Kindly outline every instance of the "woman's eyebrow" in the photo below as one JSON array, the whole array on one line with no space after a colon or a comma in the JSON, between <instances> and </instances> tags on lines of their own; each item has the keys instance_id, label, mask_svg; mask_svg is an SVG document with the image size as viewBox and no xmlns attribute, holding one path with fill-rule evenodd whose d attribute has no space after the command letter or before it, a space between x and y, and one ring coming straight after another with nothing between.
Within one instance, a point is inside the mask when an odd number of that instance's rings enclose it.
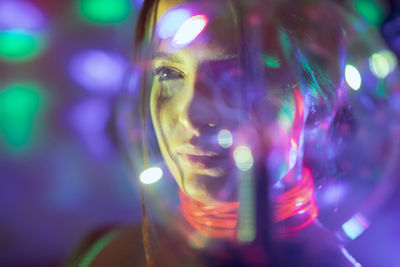
<instances>
[{"instance_id":1,"label":"woman's eyebrow","mask_svg":"<svg viewBox=\"0 0 400 267\"><path fill-rule=\"evenodd\" d=\"M157 52L154 57L154 59L168 60L169 61L176 63L183 64L183 60L182 59L179 55L175 54L171 54L163 52Z\"/></svg>"}]
</instances>

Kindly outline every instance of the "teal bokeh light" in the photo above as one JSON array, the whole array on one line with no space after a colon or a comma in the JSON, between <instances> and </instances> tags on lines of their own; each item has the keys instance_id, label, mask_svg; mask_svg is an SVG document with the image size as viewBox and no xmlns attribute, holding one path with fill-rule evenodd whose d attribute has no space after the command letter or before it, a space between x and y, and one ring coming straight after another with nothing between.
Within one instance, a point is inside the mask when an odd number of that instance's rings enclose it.
<instances>
[{"instance_id":1,"label":"teal bokeh light","mask_svg":"<svg viewBox=\"0 0 400 267\"><path fill-rule=\"evenodd\" d=\"M15 83L7 86L2 91L0 88L0 138L3 144L8 148L12 150L20 150L30 147L36 139L34 137L39 127L39 114L43 107L44 103L43 91L35 85Z\"/></svg>"},{"instance_id":2,"label":"teal bokeh light","mask_svg":"<svg viewBox=\"0 0 400 267\"><path fill-rule=\"evenodd\" d=\"M0 32L0 58L6 61L13 62L24 62L32 59L36 57L43 51L44 43L43 37L38 34L32 33L27 31L17 30L6 31Z\"/></svg>"}]
</instances>

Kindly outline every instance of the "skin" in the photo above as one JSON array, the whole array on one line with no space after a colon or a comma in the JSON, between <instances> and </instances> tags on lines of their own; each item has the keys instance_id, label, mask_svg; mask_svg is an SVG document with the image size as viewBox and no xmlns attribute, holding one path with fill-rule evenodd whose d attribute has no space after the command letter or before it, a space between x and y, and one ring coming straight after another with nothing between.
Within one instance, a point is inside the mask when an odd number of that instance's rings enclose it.
<instances>
[{"instance_id":1,"label":"skin","mask_svg":"<svg viewBox=\"0 0 400 267\"><path fill-rule=\"evenodd\" d=\"M247 144L252 150L253 156L257 159L257 155L262 154L261 148L266 149L259 140L266 140L282 153L282 158L289 158L290 138L293 134L293 125L285 126L271 124L260 127L260 123L256 125L240 118L244 116L239 90L233 90L240 85L240 73L237 44L235 34L236 30L233 17L220 18L211 14L209 16L210 21L203 32L189 45L181 49L171 48L171 39L160 40L155 34L155 48L152 66L154 77L150 98L150 111L160 149L170 171L177 182L181 190L194 199L207 204L238 201L237 190L239 179L239 172L235 165L232 154L235 146ZM218 131L226 128L234 134L234 146L230 149L224 149L217 144ZM156 20L157 24L166 12L183 4L183 1L173 1L161 0L158 8ZM292 94L283 99L279 99L281 109L289 110L289 116L293 116L296 109ZM299 144L300 132L297 128L294 138L295 142ZM225 9L229 7L219 6L214 2L214 10Z\"/></svg>"}]
</instances>

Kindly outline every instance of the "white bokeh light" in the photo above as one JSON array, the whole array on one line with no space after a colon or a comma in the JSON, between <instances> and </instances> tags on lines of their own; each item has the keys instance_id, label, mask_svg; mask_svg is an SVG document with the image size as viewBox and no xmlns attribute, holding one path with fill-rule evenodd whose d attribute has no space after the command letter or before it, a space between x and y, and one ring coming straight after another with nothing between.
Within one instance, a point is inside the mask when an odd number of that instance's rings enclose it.
<instances>
[{"instance_id":1,"label":"white bokeh light","mask_svg":"<svg viewBox=\"0 0 400 267\"><path fill-rule=\"evenodd\" d=\"M357 90L360 89L362 81L361 76L358 70L354 66L350 65L346 65L345 70L345 78L347 83L353 90Z\"/></svg>"},{"instance_id":2,"label":"white bokeh light","mask_svg":"<svg viewBox=\"0 0 400 267\"><path fill-rule=\"evenodd\" d=\"M250 149L248 146L239 146L235 148L233 156L236 164L237 168L242 171L246 171L251 169L254 163L254 162L251 150Z\"/></svg>"},{"instance_id":3,"label":"white bokeh light","mask_svg":"<svg viewBox=\"0 0 400 267\"><path fill-rule=\"evenodd\" d=\"M221 147L226 148L228 148L232 146L233 142L233 137L230 131L225 129L222 129L218 134L218 143Z\"/></svg>"},{"instance_id":4,"label":"white bokeh light","mask_svg":"<svg viewBox=\"0 0 400 267\"><path fill-rule=\"evenodd\" d=\"M188 45L193 41L194 41L199 34L203 31L206 26L208 22L207 16L203 15L195 15L197 16L193 16L184 22L175 35L172 41L172 46L176 48L182 48Z\"/></svg>"},{"instance_id":5,"label":"white bokeh light","mask_svg":"<svg viewBox=\"0 0 400 267\"><path fill-rule=\"evenodd\" d=\"M161 168L157 167L152 167L142 172L140 176L140 181L144 184L151 184L155 183L160 180L163 174Z\"/></svg>"}]
</instances>

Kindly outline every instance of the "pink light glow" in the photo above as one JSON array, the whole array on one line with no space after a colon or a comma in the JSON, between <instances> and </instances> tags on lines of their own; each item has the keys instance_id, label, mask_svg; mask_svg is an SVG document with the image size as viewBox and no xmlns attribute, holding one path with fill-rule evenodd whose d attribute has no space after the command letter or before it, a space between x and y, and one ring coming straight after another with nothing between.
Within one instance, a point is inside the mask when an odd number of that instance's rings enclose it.
<instances>
[{"instance_id":1,"label":"pink light glow","mask_svg":"<svg viewBox=\"0 0 400 267\"><path fill-rule=\"evenodd\" d=\"M182 48L188 45L193 41L194 41L199 34L204 30L208 22L208 18L204 15L198 15L190 17L187 21L184 22L175 35L172 41L172 46L176 48Z\"/></svg>"}]
</instances>

